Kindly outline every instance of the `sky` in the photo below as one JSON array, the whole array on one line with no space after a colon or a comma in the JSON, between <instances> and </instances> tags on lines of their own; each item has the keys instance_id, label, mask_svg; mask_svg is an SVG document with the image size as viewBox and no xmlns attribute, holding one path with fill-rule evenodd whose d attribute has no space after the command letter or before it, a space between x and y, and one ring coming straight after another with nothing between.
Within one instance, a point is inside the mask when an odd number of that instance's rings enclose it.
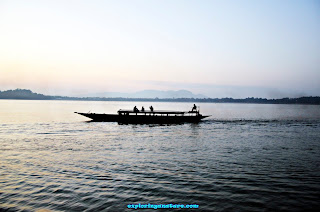
<instances>
[{"instance_id":1,"label":"sky","mask_svg":"<svg viewBox=\"0 0 320 212\"><path fill-rule=\"evenodd\" d=\"M100 92L133 92L150 89L161 90L179 90L183 89L210 97L231 97L235 98L256 97L273 98L307 96L320 96L320 1L304 0L250 0L127 0L52 0L0 0L0 90L23 88L29 89L39 93L61 95L75 95Z\"/></svg>"}]
</instances>

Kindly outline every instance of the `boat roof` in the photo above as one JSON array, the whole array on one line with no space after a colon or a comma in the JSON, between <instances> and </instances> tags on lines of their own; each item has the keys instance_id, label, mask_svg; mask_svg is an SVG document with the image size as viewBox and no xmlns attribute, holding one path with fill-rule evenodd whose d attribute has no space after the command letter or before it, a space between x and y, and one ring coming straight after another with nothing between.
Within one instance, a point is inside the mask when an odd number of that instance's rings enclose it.
<instances>
[{"instance_id":1,"label":"boat roof","mask_svg":"<svg viewBox=\"0 0 320 212\"><path fill-rule=\"evenodd\" d=\"M119 112L117 113L132 113L136 114L137 113L144 114L148 113L146 114L183 114L188 113L190 112L180 111L174 111L160 110L156 110L152 111L148 110L142 111L141 110L137 111L138 112L131 110L121 109L117 111Z\"/></svg>"}]
</instances>

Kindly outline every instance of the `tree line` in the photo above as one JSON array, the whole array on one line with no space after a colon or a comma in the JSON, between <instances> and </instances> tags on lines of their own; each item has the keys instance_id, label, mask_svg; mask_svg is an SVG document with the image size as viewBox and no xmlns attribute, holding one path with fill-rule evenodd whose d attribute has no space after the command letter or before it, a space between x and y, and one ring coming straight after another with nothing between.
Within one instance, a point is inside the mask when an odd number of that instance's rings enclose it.
<instances>
[{"instance_id":1,"label":"tree line","mask_svg":"<svg viewBox=\"0 0 320 212\"><path fill-rule=\"evenodd\" d=\"M66 100L89 101L132 101L155 102L191 102L214 103L244 103L267 104L307 104L320 105L320 97L316 97L308 96L310 97L289 98L273 99L259 98L249 97L244 99L222 98L160 98L131 98L113 97L109 98L103 97L78 97L56 96L52 96L35 93L30 90L26 89L16 89L14 90L0 91L0 99L13 99L36 100Z\"/></svg>"}]
</instances>

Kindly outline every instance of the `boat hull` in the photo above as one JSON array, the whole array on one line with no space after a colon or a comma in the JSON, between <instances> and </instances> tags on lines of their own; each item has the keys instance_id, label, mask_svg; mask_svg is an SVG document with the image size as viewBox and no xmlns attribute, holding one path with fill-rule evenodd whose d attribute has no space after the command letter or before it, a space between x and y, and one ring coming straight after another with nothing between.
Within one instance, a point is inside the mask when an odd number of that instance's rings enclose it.
<instances>
[{"instance_id":1,"label":"boat hull","mask_svg":"<svg viewBox=\"0 0 320 212\"><path fill-rule=\"evenodd\" d=\"M196 115L198 116L177 116L155 115L129 115L107 114L85 113L77 113L76 111L76 113L92 119L92 121L105 122L114 122L123 123L146 124L152 123L159 124L181 123L197 123L209 116Z\"/></svg>"},{"instance_id":2,"label":"boat hull","mask_svg":"<svg viewBox=\"0 0 320 212\"><path fill-rule=\"evenodd\" d=\"M84 113L74 112L80 115L84 116L93 120L93 121L106 122L118 122L119 119L118 118L119 115L115 114L104 114L88 113Z\"/></svg>"}]
</instances>

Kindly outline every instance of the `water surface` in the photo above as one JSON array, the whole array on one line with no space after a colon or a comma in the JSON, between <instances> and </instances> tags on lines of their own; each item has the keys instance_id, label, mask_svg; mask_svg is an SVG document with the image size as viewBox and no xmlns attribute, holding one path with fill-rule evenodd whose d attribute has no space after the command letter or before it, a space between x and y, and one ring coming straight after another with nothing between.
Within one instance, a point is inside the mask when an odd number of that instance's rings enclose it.
<instances>
[{"instance_id":1,"label":"water surface","mask_svg":"<svg viewBox=\"0 0 320 212\"><path fill-rule=\"evenodd\" d=\"M0 100L0 209L12 211L33 211L41 209L56 211L129 211L135 209L127 209L127 204L137 203L146 204L199 204L199 210L224 211L290 211L315 210L320 207L320 106L292 105L220 104L207 103L199 105L203 114L212 116L198 124L164 125L120 125L116 123L88 122L86 118L72 112L92 112L113 113L120 109L130 109L134 106L147 108L152 104L155 109L190 110L193 104L183 103L102 102Z\"/></svg>"}]
</instances>

